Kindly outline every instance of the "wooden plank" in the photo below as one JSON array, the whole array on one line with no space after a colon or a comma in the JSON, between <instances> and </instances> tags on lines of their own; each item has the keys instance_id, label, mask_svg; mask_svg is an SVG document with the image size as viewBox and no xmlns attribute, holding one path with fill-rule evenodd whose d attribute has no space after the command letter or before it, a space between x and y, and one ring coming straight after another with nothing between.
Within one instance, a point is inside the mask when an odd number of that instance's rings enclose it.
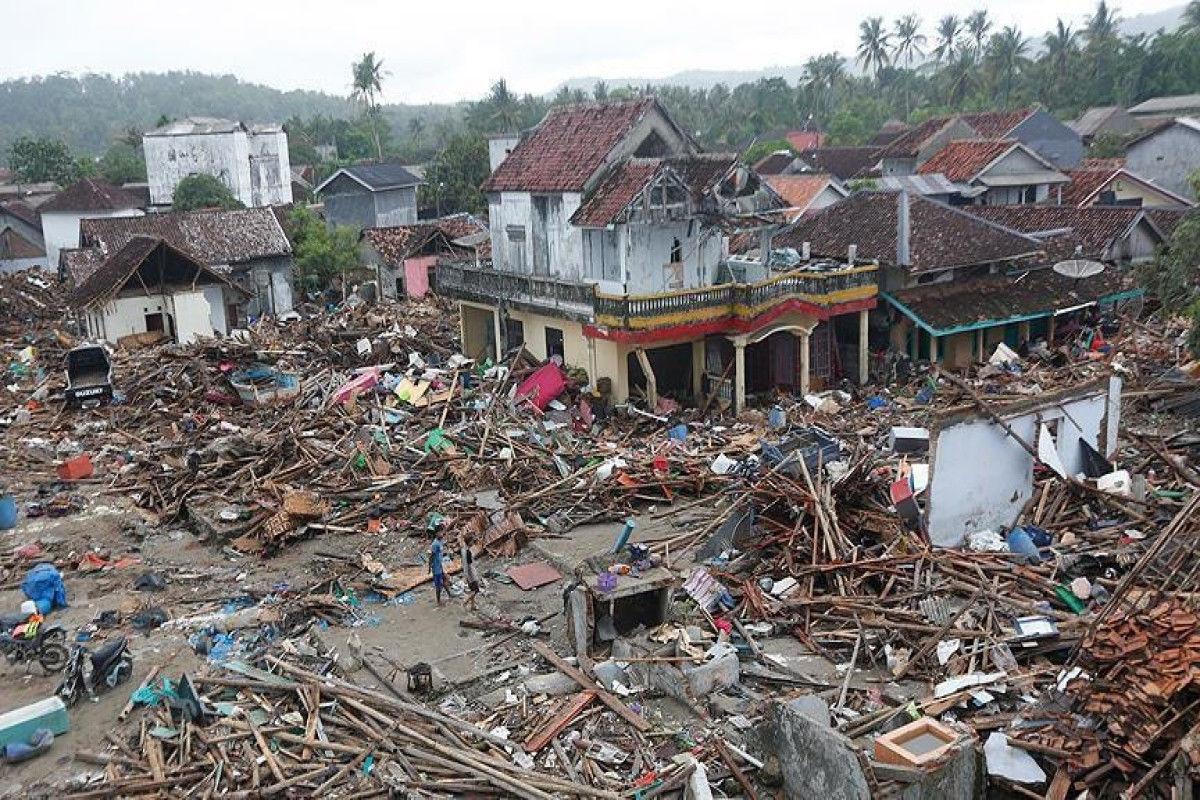
<instances>
[{"instance_id":1,"label":"wooden plank","mask_svg":"<svg viewBox=\"0 0 1200 800\"><path fill-rule=\"evenodd\" d=\"M538 731L534 735L524 746L525 752L534 753L539 751L543 748L584 709L595 699L597 693L588 690L577 694L566 703L559 713Z\"/></svg>"},{"instance_id":2,"label":"wooden plank","mask_svg":"<svg viewBox=\"0 0 1200 800\"><path fill-rule=\"evenodd\" d=\"M593 691L602 702L641 732L648 732L652 726L645 718L635 713L619 699L602 688L593 680L563 659L543 642L535 641L532 646L536 652L552 664L561 672L569 677L582 687Z\"/></svg>"}]
</instances>

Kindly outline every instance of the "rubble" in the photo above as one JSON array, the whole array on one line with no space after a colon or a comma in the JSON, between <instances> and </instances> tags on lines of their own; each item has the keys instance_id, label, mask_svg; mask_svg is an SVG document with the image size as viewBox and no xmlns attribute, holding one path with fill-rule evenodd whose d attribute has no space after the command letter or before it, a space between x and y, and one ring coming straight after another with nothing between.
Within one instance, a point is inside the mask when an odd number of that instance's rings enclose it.
<instances>
[{"instance_id":1,"label":"rubble","mask_svg":"<svg viewBox=\"0 0 1200 800\"><path fill-rule=\"evenodd\" d=\"M459 352L457 323L449 306L435 298L318 312L183 347L159 342L113 352L113 402L91 412L64 410L62 357L76 342L51 314L7 337L8 379L0 400L1 462L21 520L79 515L98 502L130 509L127 553L78 541L21 542L0 563L0 578L11 584L38 561L54 561L68 582L86 575L128 588L154 584L112 620L95 620L91 632L139 625L149 637L182 637L203 665L186 671L157 664L137 694L153 700L76 759L102 767L70 786L76 797L151 794L172 785L183 792L493 794L525 797L665 795L721 789L746 796L964 796L989 781L993 790L1063 797L1067 788L1147 794L1200 769L1192 656L1200 647L1195 578L1200 445L1189 405L1200 393L1175 323L1124 321L1102 354L1064 345L996 358L961 375L907 365L908 378L858 394L836 390L806 398L780 397L769 414L608 406L586 379L515 351L497 365ZM473 535L490 581L550 605L474 613L459 624L481 640L472 670L351 644L340 652L320 640L328 626L370 627L373 603L399 609L428 581L427 532L438 525ZM928 524L950 474L962 479L996 467L981 451L948 446L952 425L979 428L1020 466L983 516L960 523L954 547L940 547ZM135 541L176 528L196 531L219 566L174 573L142 557ZM245 576L304 545L307 575L263 586ZM1119 436L1080 417L1074 399L1085 396L1116 413L1119 392ZM1076 447L1050 426L1053 409L1089 446L1067 460L1051 455ZM180 601L179 585L227 580L239 588ZM899 754L912 725L953 735ZM576 544L572 533L599 522L607 527ZM556 545L570 541L580 548L558 558Z\"/></svg>"}]
</instances>

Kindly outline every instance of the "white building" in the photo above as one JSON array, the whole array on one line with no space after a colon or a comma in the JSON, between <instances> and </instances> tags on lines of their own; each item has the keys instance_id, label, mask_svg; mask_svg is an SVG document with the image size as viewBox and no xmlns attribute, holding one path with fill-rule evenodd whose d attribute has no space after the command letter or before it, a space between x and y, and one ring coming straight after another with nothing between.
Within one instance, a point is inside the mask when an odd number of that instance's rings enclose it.
<instances>
[{"instance_id":1,"label":"white building","mask_svg":"<svg viewBox=\"0 0 1200 800\"><path fill-rule=\"evenodd\" d=\"M277 125L248 126L241 122L207 117L188 117L143 134L143 145L152 205L170 206L178 183L190 175L210 175L219 178L236 198L248 207L292 203L291 176L286 133Z\"/></svg>"},{"instance_id":2,"label":"white building","mask_svg":"<svg viewBox=\"0 0 1200 800\"><path fill-rule=\"evenodd\" d=\"M67 188L39 208L43 240L48 264L57 269L60 250L80 247L80 220L85 219L140 216L144 213L140 207L141 203L136 196L96 179L86 178Z\"/></svg>"},{"instance_id":3,"label":"white building","mask_svg":"<svg viewBox=\"0 0 1200 800\"><path fill-rule=\"evenodd\" d=\"M157 332L178 343L189 343L198 337L229 332L224 310L244 292L198 259L158 238L137 235L110 256L77 287L71 297L71 305L83 315L89 336L117 344L123 337Z\"/></svg>"}]
</instances>

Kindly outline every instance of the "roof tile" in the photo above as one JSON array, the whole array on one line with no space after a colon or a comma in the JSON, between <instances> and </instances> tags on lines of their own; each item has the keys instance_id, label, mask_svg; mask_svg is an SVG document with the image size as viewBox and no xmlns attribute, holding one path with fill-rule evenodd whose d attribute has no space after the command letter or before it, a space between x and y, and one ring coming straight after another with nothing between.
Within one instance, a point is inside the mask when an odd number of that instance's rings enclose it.
<instances>
[{"instance_id":1,"label":"roof tile","mask_svg":"<svg viewBox=\"0 0 1200 800\"><path fill-rule=\"evenodd\" d=\"M287 256L293 251L271 207L257 207L245 209L181 212L132 217L84 219L80 222L81 240L85 246L100 246L109 253L117 252L134 236L158 237L177 248L194 254L208 265L232 265L257 259Z\"/></svg>"},{"instance_id":2,"label":"roof tile","mask_svg":"<svg viewBox=\"0 0 1200 800\"><path fill-rule=\"evenodd\" d=\"M137 197L123 190L93 178L85 178L70 186L38 208L41 213L51 212L104 211L135 209L140 208L141 204Z\"/></svg>"},{"instance_id":3,"label":"roof tile","mask_svg":"<svg viewBox=\"0 0 1200 800\"><path fill-rule=\"evenodd\" d=\"M917 169L918 174L928 174L943 173L950 181L967 182L973 179L992 162L1013 148L1017 143L1013 140L971 139L967 140L954 140L941 149Z\"/></svg>"}]
</instances>

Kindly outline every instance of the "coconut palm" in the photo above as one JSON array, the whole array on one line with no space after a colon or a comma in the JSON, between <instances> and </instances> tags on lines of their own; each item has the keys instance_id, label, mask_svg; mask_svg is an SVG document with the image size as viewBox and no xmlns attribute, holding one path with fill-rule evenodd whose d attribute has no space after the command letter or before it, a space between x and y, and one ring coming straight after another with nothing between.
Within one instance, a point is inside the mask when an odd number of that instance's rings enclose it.
<instances>
[{"instance_id":1,"label":"coconut palm","mask_svg":"<svg viewBox=\"0 0 1200 800\"><path fill-rule=\"evenodd\" d=\"M830 101L838 86L844 81L845 71L842 57L837 53L830 53L809 59L806 63L802 80L813 101L813 106L819 116L826 117L831 107Z\"/></svg>"},{"instance_id":2,"label":"coconut palm","mask_svg":"<svg viewBox=\"0 0 1200 800\"><path fill-rule=\"evenodd\" d=\"M889 63L890 34L885 29L882 17L870 17L860 23L860 33L857 54L858 60L864 69L878 79L880 73Z\"/></svg>"},{"instance_id":3,"label":"coconut palm","mask_svg":"<svg viewBox=\"0 0 1200 800\"><path fill-rule=\"evenodd\" d=\"M988 48L988 58L995 72L1002 80L1004 88L1004 104L1008 106L1014 80L1027 60L1025 56L1028 49L1028 41L1016 26L1007 26L999 33L992 36Z\"/></svg>"},{"instance_id":4,"label":"coconut palm","mask_svg":"<svg viewBox=\"0 0 1200 800\"><path fill-rule=\"evenodd\" d=\"M491 121L498 124L503 132L509 132L517 130L520 126L521 117L518 99L509 89L505 79L501 78L493 84L487 102L492 108Z\"/></svg>"},{"instance_id":5,"label":"coconut palm","mask_svg":"<svg viewBox=\"0 0 1200 800\"><path fill-rule=\"evenodd\" d=\"M1062 20L1058 18L1055 30L1045 35L1044 40L1046 56L1057 79L1061 80L1066 76L1072 56L1076 53L1078 34L1069 25L1065 25Z\"/></svg>"},{"instance_id":6,"label":"coconut palm","mask_svg":"<svg viewBox=\"0 0 1200 800\"><path fill-rule=\"evenodd\" d=\"M374 51L363 54L361 60L352 64L352 86L351 99L363 104L364 110L370 121L378 159L382 160L382 149L378 126L378 99L382 92L382 81L388 74L383 68L383 61L376 58Z\"/></svg>"},{"instance_id":7,"label":"coconut palm","mask_svg":"<svg viewBox=\"0 0 1200 800\"><path fill-rule=\"evenodd\" d=\"M904 62L906 72L904 76L905 96L905 119L907 120L911 111L910 93L911 75L911 66L913 57L924 55L924 47L927 41L925 36L920 33L920 18L914 14L908 14L896 20L893 32L894 37L893 56L894 63Z\"/></svg>"},{"instance_id":8,"label":"coconut palm","mask_svg":"<svg viewBox=\"0 0 1200 800\"><path fill-rule=\"evenodd\" d=\"M1095 12L1087 18L1084 33L1089 46L1101 46L1116 38L1120 19L1116 8L1110 7L1105 0L1099 0Z\"/></svg>"},{"instance_id":9,"label":"coconut palm","mask_svg":"<svg viewBox=\"0 0 1200 800\"><path fill-rule=\"evenodd\" d=\"M416 116L409 121L408 127L408 131L413 144L414 150L419 151L421 146L423 135L425 131L425 123L422 117Z\"/></svg>"},{"instance_id":10,"label":"coconut palm","mask_svg":"<svg viewBox=\"0 0 1200 800\"><path fill-rule=\"evenodd\" d=\"M959 42L959 37L962 30L962 23L956 15L951 14L943 17L939 22L937 28L937 44L933 51L934 58L939 66L944 61L951 61Z\"/></svg>"},{"instance_id":11,"label":"coconut palm","mask_svg":"<svg viewBox=\"0 0 1200 800\"><path fill-rule=\"evenodd\" d=\"M982 55L985 42L992 27L992 23L988 16L988 12L984 9L980 9L966 16L964 24L967 32L974 45L974 52L976 59Z\"/></svg>"}]
</instances>

